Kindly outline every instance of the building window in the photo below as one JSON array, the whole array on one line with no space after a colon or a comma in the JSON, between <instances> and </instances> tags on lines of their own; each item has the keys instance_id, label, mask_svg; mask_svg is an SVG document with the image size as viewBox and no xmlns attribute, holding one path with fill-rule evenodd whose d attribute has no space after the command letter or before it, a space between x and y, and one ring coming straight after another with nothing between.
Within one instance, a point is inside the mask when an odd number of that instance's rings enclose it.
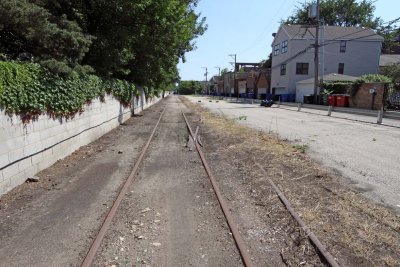
<instances>
[{"instance_id":1,"label":"building window","mask_svg":"<svg viewBox=\"0 0 400 267\"><path fill-rule=\"evenodd\" d=\"M346 43L348 42L344 41L340 41L340 51L341 53L345 53L346 51Z\"/></svg>"},{"instance_id":2,"label":"building window","mask_svg":"<svg viewBox=\"0 0 400 267\"><path fill-rule=\"evenodd\" d=\"M286 75L286 64L281 64L280 70L280 74L281 76Z\"/></svg>"},{"instance_id":3,"label":"building window","mask_svg":"<svg viewBox=\"0 0 400 267\"><path fill-rule=\"evenodd\" d=\"M278 43L276 46L275 44L274 51L274 56L278 55L279 54L280 46Z\"/></svg>"},{"instance_id":4,"label":"building window","mask_svg":"<svg viewBox=\"0 0 400 267\"><path fill-rule=\"evenodd\" d=\"M339 63L338 70L338 74L344 74L344 63Z\"/></svg>"},{"instance_id":5,"label":"building window","mask_svg":"<svg viewBox=\"0 0 400 267\"><path fill-rule=\"evenodd\" d=\"M288 49L288 41L284 41L283 43L282 41L281 52L282 53L286 53Z\"/></svg>"},{"instance_id":6,"label":"building window","mask_svg":"<svg viewBox=\"0 0 400 267\"><path fill-rule=\"evenodd\" d=\"M309 63L296 63L296 74L299 75L308 75L308 73Z\"/></svg>"}]
</instances>

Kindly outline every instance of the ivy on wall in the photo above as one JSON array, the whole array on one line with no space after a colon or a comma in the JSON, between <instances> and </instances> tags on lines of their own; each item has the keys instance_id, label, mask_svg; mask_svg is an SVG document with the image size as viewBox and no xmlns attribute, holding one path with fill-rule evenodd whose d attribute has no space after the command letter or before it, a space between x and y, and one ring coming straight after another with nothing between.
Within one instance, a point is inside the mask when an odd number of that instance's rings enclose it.
<instances>
[{"instance_id":1,"label":"ivy on wall","mask_svg":"<svg viewBox=\"0 0 400 267\"><path fill-rule=\"evenodd\" d=\"M126 107L131 105L131 97L137 93L134 85L126 81L116 79L106 80L94 75L89 75L85 74L81 75L75 74L68 77L62 77L55 74L51 73L46 69L35 63L9 62L0 61L0 108L5 110L8 115L16 114L21 116L24 122L28 122L33 118L41 114L47 113L54 117L73 117L76 113L83 112L84 105L91 103L92 100L98 98L103 101L106 94L111 94L117 99Z\"/></svg>"}]
</instances>

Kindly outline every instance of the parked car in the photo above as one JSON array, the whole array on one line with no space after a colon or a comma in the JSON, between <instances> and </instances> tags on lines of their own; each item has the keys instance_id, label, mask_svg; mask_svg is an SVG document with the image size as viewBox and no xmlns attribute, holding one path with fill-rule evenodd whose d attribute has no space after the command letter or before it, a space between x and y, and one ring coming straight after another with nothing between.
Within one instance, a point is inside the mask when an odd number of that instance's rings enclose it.
<instances>
[{"instance_id":1,"label":"parked car","mask_svg":"<svg viewBox=\"0 0 400 267\"><path fill-rule=\"evenodd\" d=\"M271 100L262 100L260 106L271 107L272 106L274 102Z\"/></svg>"}]
</instances>

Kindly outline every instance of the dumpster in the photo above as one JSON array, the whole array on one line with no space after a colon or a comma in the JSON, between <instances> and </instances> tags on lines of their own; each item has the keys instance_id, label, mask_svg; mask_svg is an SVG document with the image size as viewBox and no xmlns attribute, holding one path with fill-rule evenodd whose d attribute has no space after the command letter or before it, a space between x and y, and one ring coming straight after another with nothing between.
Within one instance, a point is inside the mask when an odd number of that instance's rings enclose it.
<instances>
[{"instance_id":1,"label":"dumpster","mask_svg":"<svg viewBox=\"0 0 400 267\"><path fill-rule=\"evenodd\" d=\"M347 95L337 95L336 98L336 105L339 107L348 107L349 103L349 96Z\"/></svg>"},{"instance_id":2,"label":"dumpster","mask_svg":"<svg viewBox=\"0 0 400 267\"><path fill-rule=\"evenodd\" d=\"M295 102L296 99L296 95L294 94L289 94L289 102Z\"/></svg>"},{"instance_id":3,"label":"dumpster","mask_svg":"<svg viewBox=\"0 0 400 267\"><path fill-rule=\"evenodd\" d=\"M328 98L328 105L331 106L336 106L337 104L337 95L329 95Z\"/></svg>"},{"instance_id":4,"label":"dumpster","mask_svg":"<svg viewBox=\"0 0 400 267\"><path fill-rule=\"evenodd\" d=\"M307 95L303 96L303 103L306 104L313 104L314 102L314 96L312 95Z\"/></svg>"}]
</instances>

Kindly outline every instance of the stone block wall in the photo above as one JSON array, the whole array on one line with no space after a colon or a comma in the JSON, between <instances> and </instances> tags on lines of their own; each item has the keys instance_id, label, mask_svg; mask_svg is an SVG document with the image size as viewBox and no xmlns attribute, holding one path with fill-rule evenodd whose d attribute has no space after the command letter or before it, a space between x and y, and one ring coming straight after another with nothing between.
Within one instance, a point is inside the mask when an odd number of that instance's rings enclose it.
<instances>
[{"instance_id":1,"label":"stone block wall","mask_svg":"<svg viewBox=\"0 0 400 267\"><path fill-rule=\"evenodd\" d=\"M0 110L0 195L23 183L27 178L48 167L55 163L56 161L69 155L80 147L89 143L95 140L116 127L121 123L127 120L131 115L131 108L124 108L113 96L107 96L104 103L98 100L94 100L90 105L85 106L83 113L77 115L71 119L60 118L54 119L46 115L42 115L36 120L24 125L19 117L15 115L11 117ZM136 115L144 109L159 101L159 98L150 99L146 102L145 97L134 100L134 111Z\"/></svg>"}]
</instances>

